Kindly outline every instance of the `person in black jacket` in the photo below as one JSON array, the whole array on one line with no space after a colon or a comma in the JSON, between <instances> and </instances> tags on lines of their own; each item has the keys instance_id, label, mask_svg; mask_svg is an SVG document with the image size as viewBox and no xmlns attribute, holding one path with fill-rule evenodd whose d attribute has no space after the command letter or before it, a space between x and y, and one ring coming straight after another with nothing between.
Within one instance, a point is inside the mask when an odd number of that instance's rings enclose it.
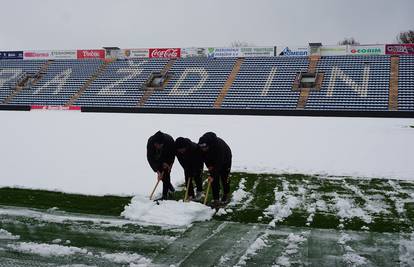
<instances>
[{"instance_id":1,"label":"person in black jacket","mask_svg":"<svg viewBox=\"0 0 414 267\"><path fill-rule=\"evenodd\" d=\"M148 139L147 148L147 159L151 167L158 175L158 179L163 181L162 199L160 199L164 200L168 199L169 192L173 193L175 190L171 183L170 176L171 169L174 162L175 156L175 148L174 139L169 135L160 131L156 133Z\"/></svg>"},{"instance_id":2,"label":"person in black jacket","mask_svg":"<svg viewBox=\"0 0 414 267\"><path fill-rule=\"evenodd\" d=\"M178 137L175 142L176 154L177 158L184 170L185 180L186 187L187 186L190 178L190 182L188 191L188 195L190 199L194 199L199 202L203 196L202 185L202 181L203 161L200 149L197 144L193 142L188 138ZM196 196L194 193L193 181L195 182L197 191Z\"/></svg>"},{"instance_id":3,"label":"person in black jacket","mask_svg":"<svg viewBox=\"0 0 414 267\"><path fill-rule=\"evenodd\" d=\"M202 152L203 160L208 169L209 173L209 179L211 183L213 196L213 205L219 205L219 201L220 181L223 188L223 193L221 201L225 203L229 201L230 185L229 176L231 167L232 159L232 153L230 147L220 138L216 134L212 132L207 132L200 138L198 143L200 148Z\"/></svg>"}]
</instances>

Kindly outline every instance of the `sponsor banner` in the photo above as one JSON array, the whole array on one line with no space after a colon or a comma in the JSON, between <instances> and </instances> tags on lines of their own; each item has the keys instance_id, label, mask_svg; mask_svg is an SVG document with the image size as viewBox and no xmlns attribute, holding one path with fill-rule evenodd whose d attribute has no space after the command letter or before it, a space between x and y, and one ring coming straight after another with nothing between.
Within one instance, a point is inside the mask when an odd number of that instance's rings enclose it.
<instances>
[{"instance_id":1,"label":"sponsor banner","mask_svg":"<svg viewBox=\"0 0 414 267\"><path fill-rule=\"evenodd\" d=\"M77 106L60 106L42 105L32 105L31 108L31 110L35 111L44 110L61 111L81 111L81 107Z\"/></svg>"},{"instance_id":2,"label":"sponsor banner","mask_svg":"<svg viewBox=\"0 0 414 267\"><path fill-rule=\"evenodd\" d=\"M5 59L23 59L23 51L0 51L0 60Z\"/></svg>"},{"instance_id":3,"label":"sponsor banner","mask_svg":"<svg viewBox=\"0 0 414 267\"><path fill-rule=\"evenodd\" d=\"M49 60L54 59L52 60L67 59L76 59L77 55L76 50L41 50L37 51L24 51L23 54L23 58L26 60Z\"/></svg>"},{"instance_id":4,"label":"sponsor banner","mask_svg":"<svg viewBox=\"0 0 414 267\"><path fill-rule=\"evenodd\" d=\"M150 48L149 51L149 58L180 58L181 56L181 48Z\"/></svg>"},{"instance_id":5,"label":"sponsor banner","mask_svg":"<svg viewBox=\"0 0 414 267\"><path fill-rule=\"evenodd\" d=\"M345 45L341 45L343 46L324 46L320 47L320 52L321 56L333 56L346 55L347 53L347 46Z\"/></svg>"},{"instance_id":6,"label":"sponsor banner","mask_svg":"<svg viewBox=\"0 0 414 267\"><path fill-rule=\"evenodd\" d=\"M310 52L309 51L309 47L293 46L286 46L285 48L281 47L279 51L278 49L277 55L282 56L309 56Z\"/></svg>"},{"instance_id":7,"label":"sponsor banner","mask_svg":"<svg viewBox=\"0 0 414 267\"><path fill-rule=\"evenodd\" d=\"M24 51L23 54L23 59L26 60L46 60L50 59L50 51Z\"/></svg>"},{"instance_id":8,"label":"sponsor banner","mask_svg":"<svg viewBox=\"0 0 414 267\"><path fill-rule=\"evenodd\" d=\"M207 57L213 58L234 57L270 57L274 56L275 52L275 47L212 47L208 48L207 49Z\"/></svg>"},{"instance_id":9,"label":"sponsor banner","mask_svg":"<svg viewBox=\"0 0 414 267\"><path fill-rule=\"evenodd\" d=\"M90 49L88 50L77 50L77 59L86 59L99 58L104 59L105 57L105 50L101 49Z\"/></svg>"},{"instance_id":10,"label":"sponsor banner","mask_svg":"<svg viewBox=\"0 0 414 267\"><path fill-rule=\"evenodd\" d=\"M189 47L191 48L182 48L181 51L181 57L185 58L188 57L205 57L207 54L207 49L205 48L193 47Z\"/></svg>"},{"instance_id":11,"label":"sponsor banner","mask_svg":"<svg viewBox=\"0 0 414 267\"><path fill-rule=\"evenodd\" d=\"M385 45L360 45L356 46L350 45L348 47L348 54L353 55L381 55L385 54Z\"/></svg>"},{"instance_id":12,"label":"sponsor banner","mask_svg":"<svg viewBox=\"0 0 414 267\"><path fill-rule=\"evenodd\" d=\"M240 48L224 47L214 47L216 48L209 47L211 48L207 48L207 57L213 58L228 57L239 57L240 53Z\"/></svg>"},{"instance_id":13,"label":"sponsor banner","mask_svg":"<svg viewBox=\"0 0 414 267\"><path fill-rule=\"evenodd\" d=\"M129 58L149 58L149 49L147 48L139 48L137 49L122 49L121 51L120 58L128 59Z\"/></svg>"},{"instance_id":14,"label":"sponsor banner","mask_svg":"<svg viewBox=\"0 0 414 267\"><path fill-rule=\"evenodd\" d=\"M75 50L53 50L51 51L50 52L50 58L53 59L77 59L77 51Z\"/></svg>"},{"instance_id":15,"label":"sponsor banner","mask_svg":"<svg viewBox=\"0 0 414 267\"><path fill-rule=\"evenodd\" d=\"M273 57L275 53L275 47L241 47L240 50L240 57Z\"/></svg>"},{"instance_id":16,"label":"sponsor banner","mask_svg":"<svg viewBox=\"0 0 414 267\"><path fill-rule=\"evenodd\" d=\"M397 55L414 55L414 44L387 44L386 47L386 54Z\"/></svg>"}]
</instances>

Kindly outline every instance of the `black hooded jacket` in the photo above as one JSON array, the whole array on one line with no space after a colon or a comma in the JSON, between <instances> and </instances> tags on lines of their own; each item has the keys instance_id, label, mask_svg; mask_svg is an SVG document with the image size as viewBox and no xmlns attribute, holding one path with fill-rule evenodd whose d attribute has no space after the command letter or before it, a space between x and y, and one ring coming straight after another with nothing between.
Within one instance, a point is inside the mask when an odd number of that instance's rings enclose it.
<instances>
[{"instance_id":1,"label":"black hooded jacket","mask_svg":"<svg viewBox=\"0 0 414 267\"><path fill-rule=\"evenodd\" d=\"M215 133L211 132L206 132L199 140L199 145L204 144L208 145L208 150L202 153L203 159L204 162L209 169L210 175L214 177L223 172L231 167L232 153L230 148L225 141L218 137Z\"/></svg>"},{"instance_id":2,"label":"black hooded jacket","mask_svg":"<svg viewBox=\"0 0 414 267\"><path fill-rule=\"evenodd\" d=\"M149 138L147 144L147 159L150 165L154 172L159 171L163 171L163 163L166 163L171 166L173 164L175 157L175 150L174 139L169 135L160 131ZM154 143L162 143L163 147L159 150L154 147Z\"/></svg>"},{"instance_id":3,"label":"black hooded jacket","mask_svg":"<svg viewBox=\"0 0 414 267\"><path fill-rule=\"evenodd\" d=\"M186 149L185 153L183 154L177 152L176 154L177 158L184 170L185 177L195 177L201 173L203 168L203 161L201 151L197 144L193 142L187 138L177 138L176 143L176 149L185 147Z\"/></svg>"}]
</instances>

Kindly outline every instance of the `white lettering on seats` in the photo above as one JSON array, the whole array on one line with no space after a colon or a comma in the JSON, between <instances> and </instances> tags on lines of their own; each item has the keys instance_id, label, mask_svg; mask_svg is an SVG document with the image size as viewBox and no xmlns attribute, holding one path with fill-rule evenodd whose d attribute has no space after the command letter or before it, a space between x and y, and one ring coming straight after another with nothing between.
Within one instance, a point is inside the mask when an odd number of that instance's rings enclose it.
<instances>
[{"instance_id":1,"label":"white lettering on seats","mask_svg":"<svg viewBox=\"0 0 414 267\"><path fill-rule=\"evenodd\" d=\"M276 74L277 68L273 66L269 74L265 84L261 93L261 96L266 96L271 85Z\"/></svg>"},{"instance_id":2,"label":"white lettering on seats","mask_svg":"<svg viewBox=\"0 0 414 267\"><path fill-rule=\"evenodd\" d=\"M1 89L4 85L6 83L18 77L24 71L21 69L3 69L1 70L0 71L0 87Z\"/></svg>"},{"instance_id":3,"label":"white lettering on seats","mask_svg":"<svg viewBox=\"0 0 414 267\"><path fill-rule=\"evenodd\" d=\"M133 61L128 61L129 67L125 68L121 68L117 70L117 73L124 73L128 75L124 77L111 84L108 85L101 89L98 93L98 95L103 96L121 96L125 94L126 90L114 90L115 87L123 83L136 77L142 73L143 68L139 68L139 67L147 62L148 61L143 61L135 65Z\"/></svg>"},{"instance_id":4,"label":"white lettering on seats","mask_svg":"<svg viewBox=\"0 0 414 267\"><path fill-rule=\"evenodd\" d=\"M342 80L362 97L367 97L368 91L368 85L370 72L370 68L367 64L364 68L363 73L363 80L361 85L358 84L354 81L342 71L342 70L337 67L333 67L328 86L327 95L328 96L333 96L333 92L335 87L335 84L338 77Z\"/></svg>"},{"instance_id":5,"label":"white lettering on seats","mask_svg":"<svg viewBox=\"0 0 414 267\"><path fill-rule=\"evenodd\" d=\"M59 74L55 76L52 80L49 81L39 88L33 92L33 94L37 94L41 91L49 87L52 87L57 89L52 93L54 94L58 94L66 84L67 80L68 80L72 73L72 68L68 68ZM50 86L52 85L57 85L55 86Z\"/></svg>"},{"instance_id":6,"label":"white lettering on seats","mask_svg":"<svg viewBox=\"0 0 414 267\"><path fill-rule=\"evenodd\" d=\"M183 96L192 94L195 91L202 88L208 78L208 72L203 68L197 67L193 67L195 68L187 68L181 75L170 92L169 95L181 95ZM180 90L181 85L187 77L190 74L196 74L200 76L200 79L197 84L187 90Z\"/></svg>"}]
</instances>

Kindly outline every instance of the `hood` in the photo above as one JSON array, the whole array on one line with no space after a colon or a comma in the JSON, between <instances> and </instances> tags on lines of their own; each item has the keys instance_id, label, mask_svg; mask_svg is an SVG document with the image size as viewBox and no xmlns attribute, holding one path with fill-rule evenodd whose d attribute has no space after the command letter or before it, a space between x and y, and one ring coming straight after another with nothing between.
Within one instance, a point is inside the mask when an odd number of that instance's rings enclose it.
<instances>
[{"instance_id":1,"label":"hood","mask_svg":"<svg viewBox=\"0 0 414 267\"><path fill-rule=\"evenodd\" d=\"M179 137L175 140L175 148L177 149L186 148L190 147L191 143L191 140L187 138Z\"/></svg>"},{"instance_id":2,"label":"hood","mask_svg":"<svg viewBox=\"0 0 414 267\"><path fill-rule=\"evenodd\" d=\"M198 143L200 147L201 146L207 145L206 146L210 147L214 146L217 142L217 135L215 133L211 132L207 132L201 137L200 138Z\"/></svg>"}]
</instances>

